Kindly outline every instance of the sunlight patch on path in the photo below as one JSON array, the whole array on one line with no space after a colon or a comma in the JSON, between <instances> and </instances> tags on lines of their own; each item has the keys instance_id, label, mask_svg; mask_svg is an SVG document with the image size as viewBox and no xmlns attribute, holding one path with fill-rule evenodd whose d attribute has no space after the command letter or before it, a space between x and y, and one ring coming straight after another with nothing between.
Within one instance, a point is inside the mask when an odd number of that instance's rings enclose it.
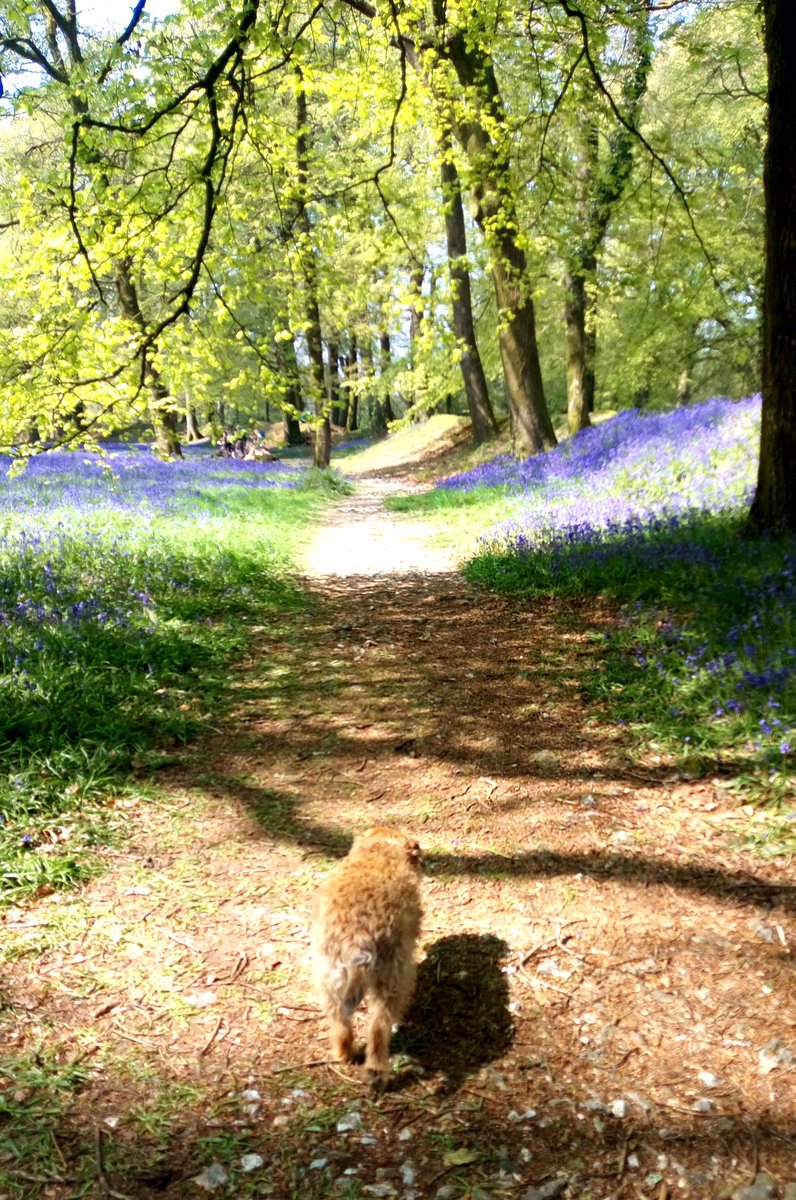
<instances>
[{"instance_id":1,"label":"sunlight patch on path","mask_svg":"<svg viewBox=\"0 0 796 1200\"><path fill-rule=\"evenodd\" d=\"M382 478L371 478L358 481L356 493L334 507L328 521L319 528L305 556L302 573L313 578L419 573L430 574L450 573L458 566L460 555L452 549L434 544L435 531L431 525L403 514L387 512L382 504L387 496L422 490L398 481Z\"/></svg>"}]
</instances>

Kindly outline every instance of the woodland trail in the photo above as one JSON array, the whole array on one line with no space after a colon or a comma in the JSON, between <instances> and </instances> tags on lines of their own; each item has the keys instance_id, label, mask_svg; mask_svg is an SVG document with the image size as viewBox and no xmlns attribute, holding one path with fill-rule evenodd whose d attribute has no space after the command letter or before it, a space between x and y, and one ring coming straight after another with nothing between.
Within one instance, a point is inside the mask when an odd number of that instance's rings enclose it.
<instances>
[{"instance_id":1,"label":"woodland trail","mask_svg":"<svg viewBox=\"0 0 796 1200\"><path fill-rule=\"evenodd\" d=\"M132 1197L196 1195L196 1172L215 1159L232 1177L219 1196L423 1198L692 1197L793 1198L796 1179L796 995L792 949L796 942L796 891L790 871L732 847L738 812L714 780L689 780L636 756L626 733L583 704L583 683L600 665L601 633L616 617L596 601L556 606L473 593L411 518L383 513L381 498L393 485L372 480L338 506L306 558L312 607L295 613L278 638L257 643L235 682L235 716L161 775L169 805L140 804L131 814L131 841L112 856L112 870L71 905L45 902L6 926L20 948L7 986L20 1011L19 1050L42 1045L65 1059L98 1050L83 1090L54 1133L67 1173L92 1150L98 1122L114 1117L104 1170L116 1189ZM307 919L315 884L357 828L395 823L415 832L426 855L425 922L416 1002L394 1041L394 1085L377 1101L364 1096L358 1069L330 1066L306 971ZM258 1153L266 1164L249 1177L235 1168L243 1152ZM763 1172L770 1174L773 1191L739 1192ZM46 1195L64 1200L75 1191L53 1182Z\"/></svg>"}]
</instances>

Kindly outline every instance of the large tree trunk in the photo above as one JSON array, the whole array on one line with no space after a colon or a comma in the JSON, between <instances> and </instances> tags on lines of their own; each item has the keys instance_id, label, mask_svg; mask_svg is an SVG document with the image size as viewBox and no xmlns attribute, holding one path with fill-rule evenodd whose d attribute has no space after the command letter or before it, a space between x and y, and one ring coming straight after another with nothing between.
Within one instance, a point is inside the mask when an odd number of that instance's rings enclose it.
<instances>
[{"instance_id":1,"label":"large tree trunk","mask_svg":"<svg viewBox=\"0 0 796 1200\"><path fill-rule=\"evenodd\" d=\"M310 374L316 423L313 447L313 465L324 470L330 465L331 453L331 425L324 392L325 385L322 337L319 308L313 289L308 285L305 300L307 350L310 364Z\"/></svg>"},{"instance_id":2,"label":"large tree trunk","mask_svg":"<svg viewBox=\"0 0 796 1200\"><path fill-rule=\"evenodd\" d=\"M573 434L590 425L589 386L591 382L592 395L594 378L593 363L589 361L589 342L586 325L587 311L587 292L585 275L579 272L573 275L567 270L565 276L565 319L567 343L567 411L569 433Z\"/></svg>"},{"instance_id":3,"label":"large tree trunk","mask_svg":"<svg viewBox=\"0 0 796 1200\"><path fill-rule=\"evenodd\" d=\"M579 237L565 268L564 290L565 296L564 308L567 354L567 420L569 433L573 434L590 425L590 414L593 410L595 370L594 353L596 348L594 288L596 269L596 231L590 227L591 203L599 175L599 146L598 131L591 107L595 102L593 87L585 87L576 119L578 160L576 169L574 211Z\"/></svg>"},{"instance_id":4,"label":"large tree trunk","mask_svg":"<svg viewBox=\"0 0 796 1200\"><path fill-rule=\"evenodd\" d=\"M796 90L792 84L796 73L796 44L789 25L793 12L785 0L763 0L765 43L768 65L768 135L765 158L764 181L766 208L765 254L766 262L763 308L762 424L757 488L750 515L751 528L759 533L781 529L796 531Z\"/></svg>"},{"instance_id":5,"label":"large tree trunk","mask_svg":"<svg viewBox=\"0 0 796 1200\"><path fill-rule=\"evenodd\" d=\"M469 41L463 31L447 39L444 47L465 92L466 114L455 126L455 131L467 155L471 172L471 196L474 218L482 231L488 249L499 315L499 345L516 451L526 456L555 447L556 439L545 398L536 336L535 315L525 253L521 246L508 150L509 142L502 102L490 57L477 43ZM496 143L491 131L500 139Z\"/></svg>"},{"instance_id":6,"label":"large tree trunk","mask_svg":"<svg viewBox=\"0 0 796 1200\"><path fill-rule=\"evenodd\" d=\"M150 349L143 353L142 377L149 396L149 413L155 435L155 447L158 453L167 458L182 458L182 453L179 435L179 417L176 408L171 404L168 390L152 361ZM116 288L121 310L125 318L142 333L146 333L146 325L128 259L117 261L115 273Z\"/></svg>"},{"instance_id":7,"label":"large tree trunk","mask_svg":"<svg viewBox=\"0 0 796 1200\"><path fill-rule=\"evenodd\" d=\"M460 348L460 366L475 442L480 444L496 433L498 429L477 344L473 317L470 275L467 260L466 232L459 175L451 155L449 138L445 135L441 140L442 155L441 166L441 178L444 202L447 248L451 286L451 300L454 331Z\"/></svg>"}]
</instances>

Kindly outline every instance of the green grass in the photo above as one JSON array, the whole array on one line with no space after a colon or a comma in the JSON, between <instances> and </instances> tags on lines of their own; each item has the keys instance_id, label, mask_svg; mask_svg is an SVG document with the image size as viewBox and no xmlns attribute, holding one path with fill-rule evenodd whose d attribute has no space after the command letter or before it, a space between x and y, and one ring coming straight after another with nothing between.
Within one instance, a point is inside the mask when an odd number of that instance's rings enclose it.
<instances>
[{"instance_id":1,"label":"green grass","mask_svg":"<svg viewBox=\"0 0 796 1200\"><path fill-rule=\"evenodd\" d=\"M0 1058L0 1194L16 1200L27 1200L42 1195L53 1194L53 1188L62 1182L63 1163L56 1133L73 1100L89 1076L84 1065L63 1065L52 1056L41 1053L26 1059Z\"/></svg>"},{"instance_id":2,"label":"green grass","mask_svg":"<svg viewBox=\"0 0 796 1200\"><path fill-rule=\"evenodd\" d=\"M387 497L384 504L388 510L406 514L414 519L426 521L434 531L430 541L444 550L454 550L464 555L477 554L479 540L485 529L509 516L516 502L506 489L481 487L468 492L439 489L411 495Z\"/></svg>"},{"instance_id":3,"label":"green grass","mask_svg":"<svg viewBox=\"0 0 796 1200\"><path fill-rule=\"evenodd\" d=\"M193 500L191 516L141 518L99 514L78 520L64 508L51 510L48 530L30 530L23 517L8 523L0 548L1 608L16 617L0 625L0 895L5 902L80 883L96 868L91 847L112 842L118 831L108 798L139 785L135 777L155 769L211 725L229 702L232 664L245 656L255 642L279 627L280 614L297 611L308 603L293 579L295 559L323 505L341 489L326 480L295 491L249 489L231 484Z\"/></svg>"}]
</instances>

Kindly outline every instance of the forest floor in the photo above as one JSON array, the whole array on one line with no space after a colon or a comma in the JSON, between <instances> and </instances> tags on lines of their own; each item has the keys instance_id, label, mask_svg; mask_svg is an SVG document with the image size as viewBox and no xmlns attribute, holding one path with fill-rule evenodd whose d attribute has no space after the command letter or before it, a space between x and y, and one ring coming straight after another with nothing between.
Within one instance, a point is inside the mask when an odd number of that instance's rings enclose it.
<instances>
[{"instance_id":1,"label":"forest floor","mask_svg":"<svg viewBox=\"0 0 796 1200\"><path fill-rule=\"evenodd\" d=\"M653 756L639 757L626 732L582 700L583 681L600 670L601 636L617 615L596 600L556 605L475 593L430 538L427 524L382 509L383 494L415 485L382 477L359 482L357 493L336 506L306 560L311 606L289 618L278 641L252 630L251 653L235 677L235 714L158 775L157 801L120 799L130 836L108 855L110 870L73 897L50 897L6 914L4 999L17 1013L15 1050L30 1072L17 1080L16 1100L29 1102L37 1063L50 1089L37 1111L42 1151L15 1172L19 1196L159 1197L460 1198L736 1197L741 1200L796 1196L796 890L791 869L735 848L740 812L711 779L689 780ZM421 959L415 1003L393 1042L393 1077L386 1095L370 1098L359 1068L332 1064L307 974L308 911L317 884L357 830L375 824L399 824L419 838L426 861Z\"/></svg>"}]
</instances>

